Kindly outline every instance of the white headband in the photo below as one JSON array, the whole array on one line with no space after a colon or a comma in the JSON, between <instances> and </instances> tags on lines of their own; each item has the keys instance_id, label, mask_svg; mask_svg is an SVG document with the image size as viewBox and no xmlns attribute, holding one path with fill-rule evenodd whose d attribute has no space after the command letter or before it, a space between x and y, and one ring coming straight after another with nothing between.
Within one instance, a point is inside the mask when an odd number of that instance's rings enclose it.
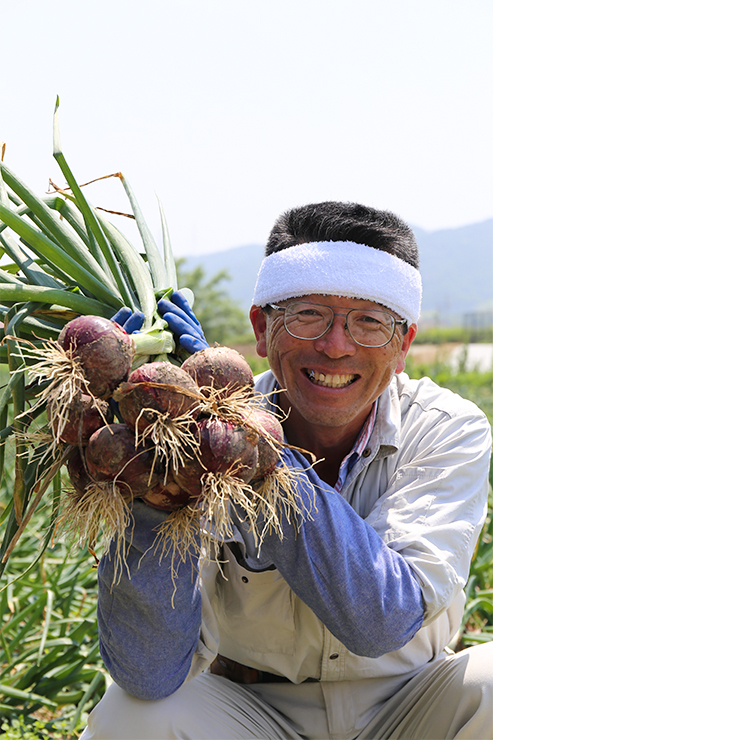
<instances>
[{"instance_id":1,"label":"white headband","mask_svg":"<svg viewBox=\"0 0 740 740\"><path fill-rule=\"evenodd\" d=\"M290 298L313 294L339 296L373 301L389 308L411 323L418 323L421 307L422 286L420 272L410 264L391 254L365 245L345 241L303 243L274 253L264 258L258 273L253 300L254 305L261 306Z\"/></svg>"}]
</instances>

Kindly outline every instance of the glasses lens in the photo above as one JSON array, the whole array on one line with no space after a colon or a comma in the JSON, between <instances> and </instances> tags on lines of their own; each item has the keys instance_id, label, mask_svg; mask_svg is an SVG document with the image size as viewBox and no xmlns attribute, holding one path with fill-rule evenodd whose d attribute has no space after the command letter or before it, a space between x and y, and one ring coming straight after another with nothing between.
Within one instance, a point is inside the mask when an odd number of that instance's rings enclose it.
<instances>
[{"instance_id":1,"label":"glasses lens","mask_svg":"<svg viewBox=\"0 0 740 740\"><path fill-rule=\"evenodd\" d=\"M305 339L315 339L321 336L327 329L331 322L333 314L330 308L314 304L301 302L294 302L287 306L285 312L285 327L293 337Z\"/></svg>"},{"instance_id":2,"label":"glasses lens","mask_svg":"<svg viewBox=\"0 0 740 740\"><path fill-rule=\"evenodd\" d=\"M388 343L393 335L394 327L394 317L386 311L370 309L353 309L348 313L347 320L350 335L356 343L369 347L379 347Z\"/></svg>"}]
</instances>

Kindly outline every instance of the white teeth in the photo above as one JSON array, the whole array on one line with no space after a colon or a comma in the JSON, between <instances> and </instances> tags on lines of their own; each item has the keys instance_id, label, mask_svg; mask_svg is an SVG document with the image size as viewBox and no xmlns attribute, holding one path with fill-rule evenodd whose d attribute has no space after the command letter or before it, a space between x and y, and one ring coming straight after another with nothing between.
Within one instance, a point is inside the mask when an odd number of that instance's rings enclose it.
<instances>
[{"instance_id":1,"label":"white teeth","mask_svg":"<svg viewBox=\"0 0 740 740\"><path fill-rule=\"evenodd\" d=\"M310 370L306 373L312 382L325 387L340 388L348 385L354 380L355 376L351 374L331 375L327 375L323 373L316 374L314 370Z\"/></svg>"}]
</instances>

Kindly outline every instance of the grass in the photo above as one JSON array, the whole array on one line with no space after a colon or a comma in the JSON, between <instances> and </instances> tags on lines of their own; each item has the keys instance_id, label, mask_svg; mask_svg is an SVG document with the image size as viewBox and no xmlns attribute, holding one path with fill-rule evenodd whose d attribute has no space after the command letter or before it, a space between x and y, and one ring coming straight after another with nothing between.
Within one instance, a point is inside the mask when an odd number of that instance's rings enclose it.
<instances>
[{"instance_id":1,"label":"grass","mask_svg":"<svg viewBox=\"0 0 740 740\"><path fill-rule=\"evenodd\" d=\"M94 558L87 552L56 541L37 562L38 545L45 535L43 527L44 513L40 511L20 541L0 582L0 737L10 740L72 740L83 729L89 711L101 697L110 679L99 656L96 618L97 588ZM453 647L459 649L492 639L492 547L491 492L489 476L489 506L488 515L472 565L466 592L468 598L462 627L453 641ZM440 364L428 365L407 363L407 371L413 378L427 375L439 383L474 401L492 419L492 373L463 372ZM0 490L0 501L11 501L12 475L6 472Z\"/></svg>"},{"instance_id":2,"label":"grass","mask_svg":"<svg viewBox=\"0 0 740 740\"><path fill-rule=\"evenodd\" d=\"M29 535L21 539L4 575L0 595L0 622L2 626L0 637L0 716L3 722L4 738L73 738L84 726L88 711L101 698L108 678L99 656L96 615L97 585L93 559L88 552L59 543L53 545L37 560L37 546L42 534L42 526L37 518Z\"/></svg>"},{"instance_id":3,"label":"grass","mask_svg":"<svg viewBox=\"0 0 740 740\"><path fill-rule=\"evenodd\" d=\"M493 339L493 331L492 326L484 327L458 327L430 327L421 329L417 335L415 342L419 344L468 343L492 343Z\"/></svg>"},{"instance_id":4,"label":"grass","mask_svg":"<svg viewBox=\"0 0 740 740\"><path fill-rule=\"evenodd\" d=\"M439 385L449 389L474 402L486 415L489 421L492 422L493 404L493 370L482 372L478 370L466 370L467 352L463 350L456 365L448 363L436 356L432 362L423 362L416 359L411 355L407 356L405 370L411 378L429 377Z\"/></svg>"}]
</instances>

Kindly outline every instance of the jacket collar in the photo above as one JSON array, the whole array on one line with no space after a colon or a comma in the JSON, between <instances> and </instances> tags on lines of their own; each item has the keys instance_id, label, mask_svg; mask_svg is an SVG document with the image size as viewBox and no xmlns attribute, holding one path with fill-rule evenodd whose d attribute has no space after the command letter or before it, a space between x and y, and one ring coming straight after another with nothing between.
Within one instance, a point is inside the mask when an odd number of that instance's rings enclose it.
<instances>
[{"instance_id":1,"label":"jacket collar","mask_svg":"<svg viewBox=\"0 0 740 740\"><path fill-rule=\"evenodd\" d=\"M398 381L398 375L394 375L389 385L378 399L378 406L375 426L372 433L370 443L376 454L372 457L384 457L398 452L400 442L401 408L397 385Z\"/></svg>"}]
</instances>

